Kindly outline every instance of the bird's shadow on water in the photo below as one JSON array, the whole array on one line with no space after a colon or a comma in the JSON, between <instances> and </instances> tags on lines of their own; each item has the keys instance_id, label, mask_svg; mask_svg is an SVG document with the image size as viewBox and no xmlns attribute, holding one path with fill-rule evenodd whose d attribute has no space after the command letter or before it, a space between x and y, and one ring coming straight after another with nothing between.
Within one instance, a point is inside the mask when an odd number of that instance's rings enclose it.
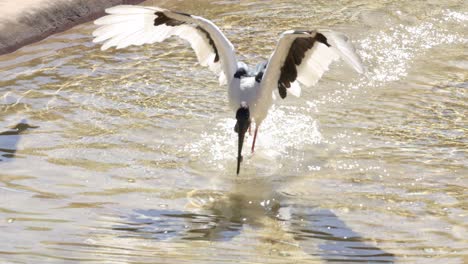
<instances>
[{"instance_id":1,"label":"bird's shadow on water","mask_svg":"<svg viewBox=\"0 0 468 264\"><path fill-rule=\"evenodd\" d=\"M291 231L294 235L294 238L305 252L310 252L316 249L318 255L328 262L370 262L374 263L378 262L389 263L394 263L394 255L379 248L369 243L370 239L366 239L353 230L333 212L329 209L317 208L293 208L291 216ZM311 248L311 241L314 241L314 247Z\"/></svg>"},{"instance_id":2,"label":"bird's shadow on water","mask_svg":"<svg viewBox=\"0 0 468 264\"><path fill-rule=\"evenodd\" d=\"M7 130L0 132L0 162L8 161L13 158L17 158L16 151L17 153L17 146L20 140L22 135L29 129L34 129L39 127L37 126L33 126L28 124L26 119L22 119L19 123Z\"/></svg>"},{"instance_id":3,"label":"bird's shadow on water","mask_svg":"<svg viewBox=\"0 0 468 264\"><path fill-rule=\"evenodd\" d=\"M234 192L226 193L215 191L195 191L189 194L188 200L199 208L195 211L180 211L163 209L135 210L133 214L126 216L126 222L113 227L112 229L118 231L120 236L154 239L167 242L188 240L207 241L229 241L241 234L246 226L260 230L265 229L267 234L273 230L270 226L281 226L283 235L279 242L274 239L260 239L264 243L283 243L293 245L298 249L314 257L318 257L328 262L377 262L390 263L394 262L394 255L383 250L371 244L369 239L364 238L354 231L331 210L313 206L295 205L294 201L279 194L269 193L266 197L262 191L252 192L260 186L266 187L258 182L242 192L238 187ZM286 236L291 241L283 241Z\"/></svg>"}]
</instances>

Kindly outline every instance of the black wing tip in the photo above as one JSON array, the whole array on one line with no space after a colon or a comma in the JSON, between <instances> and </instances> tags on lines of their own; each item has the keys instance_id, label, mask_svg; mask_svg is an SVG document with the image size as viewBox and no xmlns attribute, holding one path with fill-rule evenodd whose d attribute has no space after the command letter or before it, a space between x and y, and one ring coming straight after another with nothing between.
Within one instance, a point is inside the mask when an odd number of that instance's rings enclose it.
<instances>
[{"instance_id":1,"label":"black wing tip","mask_svg":"<svg viewBox=\"0 0 468 264\"><path fill-rule=\"evenodd\" d=\"M178 20L167 15L165 12L161 11L156 11L154 14L157 16L154 20L154 26L159 26L163 24L174 27L186 24L186 21L180 20ZM206 35L207 38L209 43L212 47L215 53L214 63L219 62L220 58L219 53L214 41L209 32L200 26L196 26L196 29L199 30ZM169 11L171 12L178 15L189 17L194 17L191 15L186 13L173 11Z\"/></svg>"},{"instance_id":2,"label":"black wing tip","mask_svg":"<svg viewBox=\"0 0 468 264\"><path fill-rule=\"evenodd\" d=\"M304 30L296 30L292 33L299 34L306 34L310 36L306 37L301 37L295 38L291 44L290 48L285 61L281 68L280 77L278 85L279 95L284 99L287 94L287 88L290 88L292 83L296 80L298 75L297 68L302 62L305 57L306 52L312 48L316 42L322 43L328 47L332 46L328 42L326 36L321 33L316 31Z\"/></svg>"},{"instance_id":3,"label":"black wing tip","mask_svg":"<svg viewBox=\"0 0 468 264\"><path fill-rule=\"evenodd\" d=\"M209 42L209 43L212 47L214 49L215 55L214 61L215 63L219 61L220 57L219 56L218 50L216 46L212 37L211 36L208 31L203 28L199 26L196 27L196 28L205 34Z\"/></svg>"},{"instance_id":4,"label":"black wing tip","mask_svg":"<svg viewBox=\"0 0 468 264\"><path fill-rule=\"evenodd\" d=\"M327 41L327 37L320 32L315 30L304 30L298 29L300 30L295 30L294 29L293 34L301 34L310 35L314 40L322 43L330 47L330 45Z\"/></svg>"},{"instance_id":5,"label":"black wing tip","mask_svg":"<svg viewBox=\"0 0 468 264\"><path fill-rule=\"evenodd\" d=\"M193 16L191 15L183 12L173 11L172 11L173 13L184 16L191 17Z\"/></svg>"},{"instance_id":6,"label":"black wing tip","mask_svg":"<svg viewBox=\"0 0 468 264\"><path fill-rule=\"evenodd\" d=\"M281 98L284 99L287 97L287 89L283 84L279 84L278 87L278 91Z\"/></svg>"},{"instance_id":7,"label":"black wing tip","mask_svg":"<svg viewBox=\"0 0 468 264\"><path fill-rule=\"evenodd\" d=\"M328 47L332 46L328 43L326 36L319 32L318 31L315 37L316 41L320 42L320 43L324 44Z\"/></svg>"},{"instance_id":8,"label":"black wing tip","mask_svg":"<svg viewBox=\"0 0 468 264\"><path fill-rule=\"evenodd\" d=\"M161 11L157 11L154 13L156 16L156 18L154 20L154 26L159 26L163 24L165 24L168 26L178 26L186 23L184 21L180 21L169 17L163 12Z\"/></svg>"}]
</instances>

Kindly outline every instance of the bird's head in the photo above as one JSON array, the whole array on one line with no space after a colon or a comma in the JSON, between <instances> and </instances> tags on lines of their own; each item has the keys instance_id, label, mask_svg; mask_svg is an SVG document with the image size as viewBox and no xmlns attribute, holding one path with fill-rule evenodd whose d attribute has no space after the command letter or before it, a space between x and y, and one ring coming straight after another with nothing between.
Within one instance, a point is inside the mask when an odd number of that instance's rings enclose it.
<instances>
[{"instance_id":1,"label":"bird's head","mask_svg":"<svg viewBox=\"0 0 468 264\"><path fill-rule=\"evenodd\" d=\"M245 134L250 126L251 123L250 114L249 108L247 104L243 102L238 109L236 113L236 117L237 121L234 129L238 134L238 147L237 168L237 174L239 174L240 168L240 164L242 161L242 150Z\"/></svg>"}]
</instances>

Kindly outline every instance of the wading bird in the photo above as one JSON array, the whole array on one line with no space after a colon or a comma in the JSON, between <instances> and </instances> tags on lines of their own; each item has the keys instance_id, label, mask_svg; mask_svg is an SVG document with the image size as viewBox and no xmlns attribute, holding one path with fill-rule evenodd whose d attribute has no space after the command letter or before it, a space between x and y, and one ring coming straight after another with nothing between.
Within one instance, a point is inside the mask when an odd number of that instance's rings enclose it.
<instances>
[{"instance_id":1,"label":"wading bird","mask_svg":"<svg viewBox=\"0 0 468 264\"><path fill-rule=\"evenodd\" d=\"M328 69L329 64L333 61L341 58L360 74L364 71L361 61L347 37L343 34L329 30L289 30L282 33L275 49L267 62L262 62L252 71L245 63L237 62L235 50L232 44L214 23L201 17L156 7L122 5L106 9L108 15L98 19L94 23L100 26L93 33L94 38L93 42L104 42L101 49L105 50L112 47L119 49L134 45L140 45L161 42L172 36L177 36L188 41L195 52L199 62L203 66L208 66L210 70L219 75L219 81L221 85L228 85L229 105L236 113L237 122L234 129L238 134L237 174L239 174L244 138L253 121L255 125L254 137L251 149L253 153L259 127L266 117L275 97L276 88L281 98L285 98L288 92L296 96L300 96L301 90L300 84L308 87L314 85Z\"/></svg>"}]
</instances>

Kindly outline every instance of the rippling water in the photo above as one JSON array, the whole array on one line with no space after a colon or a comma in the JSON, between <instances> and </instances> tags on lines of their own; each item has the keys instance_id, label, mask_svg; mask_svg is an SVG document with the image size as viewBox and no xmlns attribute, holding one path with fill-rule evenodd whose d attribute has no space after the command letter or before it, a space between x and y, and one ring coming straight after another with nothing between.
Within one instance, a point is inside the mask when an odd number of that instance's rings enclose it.
<instances>
[{"instance_id":1,"label":"rippling water","mask_svg":"<svg viewBox=\"0 0 468 264\"><path fill-rule=\"evenodd\" d=\"M0 176L0 258L8 263L289 263L352 262L464 263L468 261L467 169L468 7L464 1L363 1L272 1L148 1L181 11L200 15L214 20L232 41L242 59L252 65L269 56L281 31L293 28L330 27L347 33L354 41L368 69L364 76L358 76L341 63L335 64L315 87L305 90L303 97L278 102L260 130L256 153L245 155L241 176L235 177L236 135L233 131L234 117L226 103L226 87L219 87L215 76L197 64L193 53L182 41L174 40L162 44L102 52L91 41L92 23L85 24L0 58Z\"/></svg>"}]
</instances>

